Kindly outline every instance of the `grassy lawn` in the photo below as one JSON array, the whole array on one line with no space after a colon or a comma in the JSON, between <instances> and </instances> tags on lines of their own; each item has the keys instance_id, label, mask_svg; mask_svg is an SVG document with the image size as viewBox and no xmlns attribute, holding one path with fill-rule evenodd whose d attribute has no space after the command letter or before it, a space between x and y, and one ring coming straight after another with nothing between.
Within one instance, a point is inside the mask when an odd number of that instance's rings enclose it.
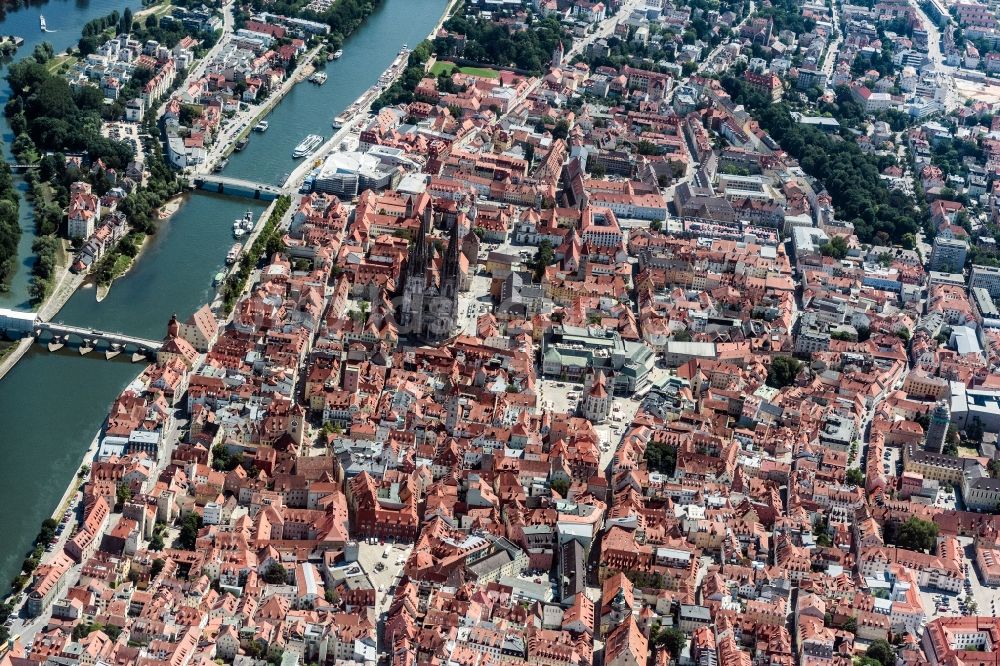
<instances>
[{"instance_id":1,"label":"grassy lawn","mask_svg":"<svg viewBox=\"0 0 1000 666\"><path fill-rule=\"evenodd\" d=\"M45 65L50 73L56 73L65 65L67 69L75 63L79 59L73 55L69 55L65 53L57 54Z\"/></svg>"},{"instance_id":2,"label":"grassy lawn","mask_svg":"<svg viewBox=\"0 0 1000 666\"><path fill-rule=\"evenodd\" d=\"M128 270L132 262L132 258L124 255L119 255L115 260L112 271L114 277L120 277Z\"/></svg>"},{"instance_id":3,"label":"grassy lawn","mask_svg":"<svg viewBox=\"0 0 1000 666\"><path fill-rule=\"evenodd\" d=\"M166 15L172 8L170 0L168 0L148 6L135 13L135 19L144 19L149 15L154 14L159 17Z\"/></svg>"},{"instance_id":4,"label":"grassy lawn","mask_svg":"<svg viewBox=\"0 0 1000 666\"><path fill-rule=\"evenodd\" d=\"M496 70L488 68L472 67L456 67L453 63L445 61L437 61L431 69L431 74L437 76L442 73L451 74L456 69L465 74L487 78L498 78L499 74Z\"/></svg>"},{"instance_id":5,"label":"grassy lawn","mask_svg":"<svg viewBox=\"0 0 1000 666\"><path fill-rule=\"evenodd\" d=\"M976 449L967 447L959 446L958 449L958 453L959 457L972 458L980 456Z\"/></svg>"}]
</instances>

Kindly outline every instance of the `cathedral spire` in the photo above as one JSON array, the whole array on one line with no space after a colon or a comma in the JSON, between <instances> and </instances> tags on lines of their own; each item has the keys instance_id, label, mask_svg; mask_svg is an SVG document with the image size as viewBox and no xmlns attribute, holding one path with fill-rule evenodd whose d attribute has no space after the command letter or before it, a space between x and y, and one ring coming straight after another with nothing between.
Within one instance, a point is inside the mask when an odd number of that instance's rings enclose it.
<instances>
[{"instance_id":1,"label":"cathedral spire","mask_svg":"<svg viewBox=\"0 0 1000 666\"><path fill-rule=\"evenodd\" d=\"M427 249L429 244L426 235L426 225L424 219L418 218L418 230L410 253L409 264L406 271L410 275L424 275L428 259Z\"/></svg>"},{"instance_id":2,"label":"cathedral spire","mask_svg":"<svg viewBox=\"0 0 1000 666\"><path fill-rule=\"evenodd\" d=\"M459 226L457 220L453 225L450 234L449 242L447 248L444 259L443 277L454 277L459 275Z\"/></svg>"}]
</instances>

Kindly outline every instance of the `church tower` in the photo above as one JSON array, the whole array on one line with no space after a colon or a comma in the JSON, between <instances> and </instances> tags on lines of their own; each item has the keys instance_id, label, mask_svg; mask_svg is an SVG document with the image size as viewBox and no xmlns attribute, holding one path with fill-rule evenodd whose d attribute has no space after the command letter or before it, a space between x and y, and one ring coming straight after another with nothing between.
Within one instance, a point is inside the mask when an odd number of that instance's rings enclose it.
<instances>
[{"instance_id":1,"label":"church tower","mask_svg":"<svg viewBox=\"0 0 1000 666\"><path fill-rule=\"evenodd\" d=\"M564 47L561 41L559 41L553 51L550 64L554 68L559 68L562 66L565 55Z\"/></svg>"},{"instance_id":2,"label":"church tower","mask_svg":"<svg viewBox=\"0 0 1000 666\"><path fill-rule=\"evenodd\" d=\"M590 385L582 401L583 416L594 423L604 422L610 414L612 401L611 397L606 388L606 377L602 369L598 369L591 379Z\"/></svg>"},{"instance_id":3,"label":"church tower","mask_svg":"<svg viewBox=\"0 0 1000 666\"><path fill-rule=\"evenodd\" d=\"M941 400L935 406L930 416L929 424L926 435L925 450L932 451L938 453L942 453L944 449L951 420L950 410L947 401Z\"/></svg>"}]
</instances>

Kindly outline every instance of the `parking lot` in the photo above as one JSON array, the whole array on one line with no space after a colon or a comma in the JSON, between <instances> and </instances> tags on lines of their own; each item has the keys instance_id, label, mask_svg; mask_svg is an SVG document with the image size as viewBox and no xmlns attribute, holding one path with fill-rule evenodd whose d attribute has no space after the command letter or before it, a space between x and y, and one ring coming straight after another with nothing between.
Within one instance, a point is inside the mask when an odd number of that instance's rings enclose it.
<instances>
[{"instance_id":1,"label":"parking lot","mask_svg":"<svg viewBox=\"0 0 1000 666\"><path fill-rule=\"evenodd\" d=\"M402 569L412 550L412 544L384 544L377 541L374 545L360 541L358 561L376 590L376 612L380 614L387 609ZM389 550L386 557L387 546Z\"/></svg>"},{"instance_id":2,"label":"parking lot","mask_svg":"<svg viewBox=\"0 0 1000 666\"><path fill-rule=\"evenodd\" d=\"M964 564L967 582L960 593L946 593L928 588L921 589L920 595L927 621L942 616L978 615L996 618L997 610L997 601L1000 596L996 590L983 585L974 564L974 552L971 538L957 537L965 553Z\"/></svg>"},{"instance_id":3,"label":"parking lot","mask_svg":"<svg viewBox=\"0 0 1000 666\"><path fill-rule=\"evenodd\" d=\"M143 145L139 138L139 134L140 126L136 123L122 122L102 123L101 132L102 136L126 143L134 149L137 161L143 162Z\"/></svg>"},{"instance_id":4,"label":"parking lot","mask_svg":"<svg viewBox=\"0 0 1000 666\"><path fill-rule=\"evenodd\" d=\"M980 615L996 617L1000 599L1000 592L996 589L984 585L975 564L975 553L972 538L959 537L959 541L963 547L965 554L965 560L967 567L967 576L970 586L969 590L972 599L976 602L977 612Z\"/></svg>"}]
</instances>

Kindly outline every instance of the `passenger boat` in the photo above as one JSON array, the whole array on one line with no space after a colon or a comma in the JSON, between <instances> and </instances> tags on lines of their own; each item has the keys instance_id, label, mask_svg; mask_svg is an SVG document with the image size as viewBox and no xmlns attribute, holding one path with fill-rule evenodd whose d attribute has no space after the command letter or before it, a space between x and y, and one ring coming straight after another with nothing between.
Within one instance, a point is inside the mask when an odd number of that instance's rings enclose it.
<instances>
[{"instance_id":1,"label":"passenger boat","mask_svg":"<svg viewBox=\"0 0 1000 666\"><path fill-rule=\"evenodd\" d=\"M258 132L265 132L269 127L269 122L266 120L262 120L256 124L253 129Z\"/></svg>"},{"instance_id":2,"label":"passenger boat","mask_svg":"<svg viewBox=\"0 0 1000 666\"><path fill-rule=\"evenodd\" d=\"M41 32L47 32L47 25L46 20L44 16L40 14L39 18L40 22L40 28Z\"/></svg>"},{"instance_id":3,"label":"passenger boat","mask_svg":"<svg viewBox=\"0 0 1000 666\"><path fill-rule=\"evenodd\" d=\"M343 50L341 49L336 51L333 55L333 59L339 59L343 54Z\"/></svg>"},{"instance_id":4,"label":"passenger boat","mask_svg":"<svg viewBox=\"0 0 1000 666\"><path fill-rule=\"evenodd\" d=\"M224 271L220 271L216 273L213 279L213 286L219 286L225 279L226 275Z\"/></svg>"},{"instance_id":5,"label":"passenger boat","mask_svg":"<svg viewBox=\"0 0 1000 666\"><path fill-rule=\"evenodd\" d=\"M247 210L242 218L238 219L236 221L245 232L250 232L253 228L254 224L253 213L251 210Z\"/></svg>"},{"instance_id":6,"label":"passenger boat","mask_svg":"<svg viewBox=\"0 0 1000 666\"><path fill-rule=\"evenodd\" d=\"M213 172L218 173L224 170L228 163L228 159L224 159L219 162L213 167Z\"/></svg>"},{"instance_id":7,"label":"passenger boat","mask_svg":"<svg viewBox=\"0 0 1000 666\"><path fill-rule=\"evenodd\" d=\"M316 72L311 76L309 77L309 81L318 84L316 85L321 85L325 83L328 77L327 73L323 72Z\"/></svg>"},{"instance_id":8,"label":"passenger boat","mask_svg":"<svg viewBox=\"0 0 1000 666\"><path fill-rule=\"evenodd\" d=\"M240 243L235 243L231 248L226 257L226 265L233 265L238 260L242 247Z\"/></svg>"},{"instance_id":9,"label":"passenger boat","mask_svg":"<svg viewBox=\"0 0 1000 666\"><path fill-rule=\"evenodd\" d=\"M310 134L301 141L295 148L292 154L293 158L301 158L313 152L323 141L323 137L315 134Z\"/></svg>"},{"instance_id":10,"label":"passenger boat","mask_svg":"<svg viewBox=\"0 0 1000 666\"><path fill-rule=\"evenodd\" d=\"M248 224L246 217L236 219L233 223L233 234L235 238L240 238L252 228L252 213L251 216L251 220Z\"/></svg>"},{"instance_id":11,"label":"passenger boat","mask_svg":"<svg viewBox=\"0 0 1000 666\"><path fill-rule=\"evenodd\" d=\"M243 137L236 142L234 149L237 153L241 151L248 145L249 141L249 137Z\"/></svg>"}]
</instances>

